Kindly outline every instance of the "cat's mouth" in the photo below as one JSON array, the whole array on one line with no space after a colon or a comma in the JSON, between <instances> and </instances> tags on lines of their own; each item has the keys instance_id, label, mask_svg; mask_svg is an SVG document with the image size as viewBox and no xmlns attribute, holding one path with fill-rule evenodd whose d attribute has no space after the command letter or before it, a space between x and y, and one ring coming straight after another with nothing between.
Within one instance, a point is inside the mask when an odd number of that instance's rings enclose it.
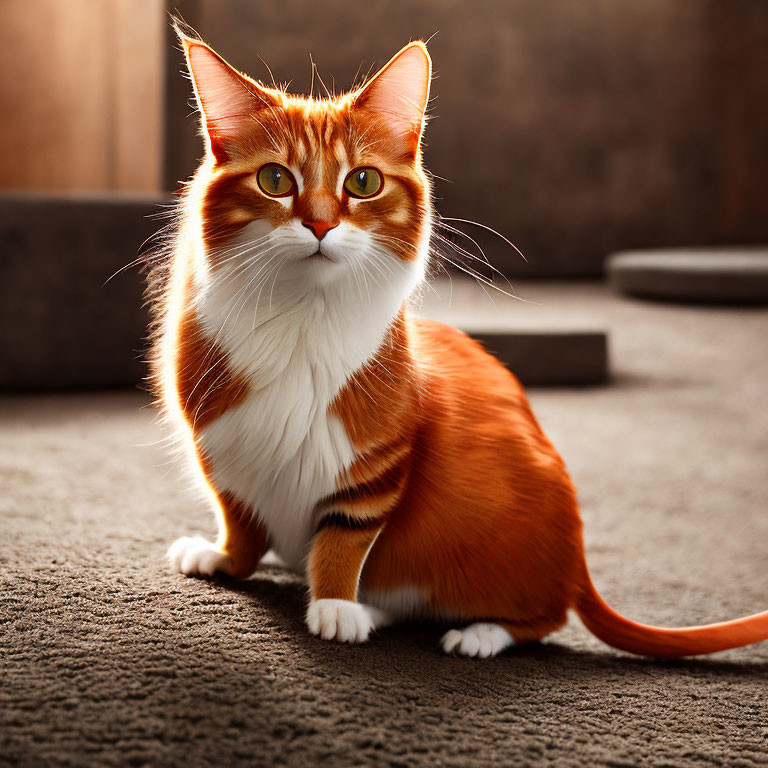
<instances>
[{"instance_id":1,"label":"cat's mouth","mask_svg":"<svg viewBox=\"0 0 768 768\"><path fill-rule=\"evenodd\" d=\"M304 258L304 260L319 261L334 262L334 259L325 254L318 248L315 252Z\"/></svg>"}]
</instances>

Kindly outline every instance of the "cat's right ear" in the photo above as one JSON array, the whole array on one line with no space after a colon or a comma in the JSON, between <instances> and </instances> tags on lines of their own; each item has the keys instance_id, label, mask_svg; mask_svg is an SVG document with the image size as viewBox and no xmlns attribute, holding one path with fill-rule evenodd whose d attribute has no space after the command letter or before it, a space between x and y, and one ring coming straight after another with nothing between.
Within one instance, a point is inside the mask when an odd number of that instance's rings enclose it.
<instances>
[{"instance_id":1,"label":"cat's right ear","mask_svg":"<svg viewBox=\"0 0 768 768\"><path fill-rule=\"evenodd\" d=\"M277 94L259 85L232 67L205 43L187 36L176 27L184 51L209 149L218 162L223 162L237 155L239 142L253 124L254 117L259 111L278 106Z\"/></svg>"}]
</instances>

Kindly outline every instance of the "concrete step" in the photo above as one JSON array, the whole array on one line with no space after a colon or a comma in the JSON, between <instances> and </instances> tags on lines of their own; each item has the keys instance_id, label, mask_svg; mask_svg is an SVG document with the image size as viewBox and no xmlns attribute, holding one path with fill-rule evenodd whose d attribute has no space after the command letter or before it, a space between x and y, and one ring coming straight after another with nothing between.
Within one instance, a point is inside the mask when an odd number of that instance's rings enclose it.
<instances>
[{"instance_id":1,"label":"concrete step","mask_svg":"<svg viewBox=\"0 0 768 768\"><path fill-rule=\"evenodd\" d=\"M479 341L502 362L526 385L588 385L605 383L609 378L608 365L607 334L597 331L542 331L536 332L506 331L481 331L475 330L468 333Z\"/></svg>"},{"instance_id":2,"label":"concrete step","mask_svg":"<svg viewBox=\"0 0 768 768\"><path fill-rule=\"evenodd\" d=\"M415 309L421 314L458 327L480 342L503 362L524 384L534 386L587 385L605 383L609 377L608 337L603 327L592 318L588 307L574 307L569 288L580 283L550 283L558 296L558 285L564 301L543 303L525 298L535 283L522 284L515 295L511 295L514 288L497 280L500 291L461 275L436 279L424 291Z\"/></svg>"},{"instance_id":3,"label":"concrete step","mask_svg":"<svg viewBox=\"0 0 768 768\"><path fill-rule=\"evenodd\" d=\"M47 196L8 194L0 196L0 390L59 390L137 385L147 373L141 355L148 317L142 306L143 278L136 268L125 270L104 285L110 276L135 259L140 245L164 223L154 218L167 198L110 196ZM527 384L563 385L600 383L607 378L606 333L583 322L563 321L556 306L543 313L538 305L510 300L500 294L491 301L479 285L466 278L454 277L451 285L440 279L425 291L422 312L457 326L479 339Z\"/></svg>"},{"instance_id":4,"label":"concrete step","mask_svg":"<svg viewBox=\"0 0 768 768\"><path fill-rule=\"evenodd\" d=\"M104 285L111 275L135 260L141 244L165 223L154 218L167 198L108 195L47 196L7 194L0 196L0 387L7 389L29 389L52 390L124 386L138 383L146 371L139 355L149 315L142 309L144 281L137 268L126 270Z\"/></svg>"},{"instance_id":5,"label":"concrete step","mask_svg":"<svg viewBox=\"0 0 768 768\"><path fill-rule=\"evenodd\" d=\"M619 292L638 297L667 301L730 304L768 304L768 247L722 247L661 249L617 252L609 257L606 266L610 284Z\"/></svg>"}]
</instances>

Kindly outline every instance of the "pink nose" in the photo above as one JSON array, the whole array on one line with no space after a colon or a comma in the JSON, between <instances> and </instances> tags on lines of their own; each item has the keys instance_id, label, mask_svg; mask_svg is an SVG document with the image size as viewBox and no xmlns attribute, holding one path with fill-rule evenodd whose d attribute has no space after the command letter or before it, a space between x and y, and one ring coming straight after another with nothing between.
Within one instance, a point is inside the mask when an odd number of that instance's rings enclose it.
<instances>
[{"instance_id":1,"label":"pink nose","mask_svg":"<svg viewBox=\"0 0 768 768\"><path fill-rule=\"evenodd\" d=\"M303 226L313 231L318 240L322 240L328 231L338 226L338 222L335 223L319 221L302 221Z\"/></svg>"}]
</instances>

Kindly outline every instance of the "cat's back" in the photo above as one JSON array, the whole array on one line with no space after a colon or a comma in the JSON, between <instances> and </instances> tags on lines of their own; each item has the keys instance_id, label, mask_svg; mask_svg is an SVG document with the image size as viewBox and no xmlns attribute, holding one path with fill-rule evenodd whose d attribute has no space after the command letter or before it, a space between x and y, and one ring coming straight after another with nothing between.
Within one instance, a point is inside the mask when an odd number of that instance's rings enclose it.
<instances>
[{"instance_id":1,"label":"cat's back","mask_svg":"<svg viewBox=\"0 0 768 768\"><path fill-rule=\"evenodd\" d=\"M455 394L463 393L473 399L478 396L486 399L493 394L503 400L525 401L526 397L520 382L503 364L480 343L456 328L436 320L415 315L409 315L409 337L414 355L419 361L422 368L430 377L444 381Z\"/></svg>"},{"instance_id":2,"label":"cat's back","mask_svg":"<svg viewBox=\"0 0 768 768\"><path fill-rule=\"evenodd\" d=\"M424 411L431 435L443 442L452 441L463 446L469 455L470 446L477 444L490 449L500 455L508 456L513 453L530 466L547 474L559 475L565 472L562 460L542 430L533 412L524 389L517 377L480 343L461 331L433 319L411 316L409 336L414 355L423 373L426 404Z\"/></svg>"}]
</instances>

